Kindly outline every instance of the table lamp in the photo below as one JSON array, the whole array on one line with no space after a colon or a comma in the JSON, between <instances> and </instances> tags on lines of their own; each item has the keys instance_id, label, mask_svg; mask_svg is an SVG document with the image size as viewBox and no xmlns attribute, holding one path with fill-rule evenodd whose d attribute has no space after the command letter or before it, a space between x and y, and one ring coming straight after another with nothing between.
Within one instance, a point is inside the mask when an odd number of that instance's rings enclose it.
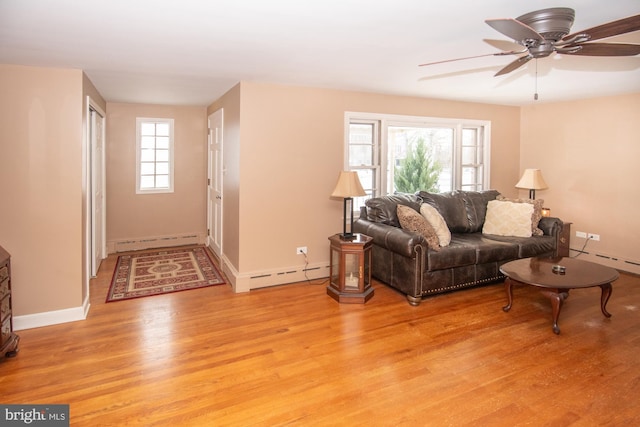
<instances>
[{"instance_id":1,"label":"table lamp","mask_svg":"<svg viewBox=\"0 0 640 427\"><path fill-rule=\"evenodd\" d=\"M540 169L525 169L524 173L519 181L514 187L524 189L529 189L529 199L535 199L535 190L540 190L547 189L548 187L541 173Z\"/></svg>"},{"instance_id":2,"label":"table lamp","mask_svg":"<svg viewBox=\"0 0 640 427\"><path fill-rule=\"evenodd\" d=\"M353 171L341 171L336 186L331 196L332 197L344 198L343 215L344 220L343 229L343 233L339 236L343 239L347 240L352 239L354 235L352 231L353 227L353 197L365 196L366 194L359 180L357 172Z\"/></svg>"}]
</instances>

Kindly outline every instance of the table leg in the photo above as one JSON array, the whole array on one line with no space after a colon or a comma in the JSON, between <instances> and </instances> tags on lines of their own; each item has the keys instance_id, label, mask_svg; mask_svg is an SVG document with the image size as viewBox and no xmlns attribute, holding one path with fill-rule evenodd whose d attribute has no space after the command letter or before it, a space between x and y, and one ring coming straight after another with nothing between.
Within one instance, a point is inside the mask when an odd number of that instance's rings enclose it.
<instances>
[{"instance_id":1,"label":"table leg","mask_svg":"<svg viewBox=\"0 0 640 427\"><path fill-rule=\"evenodd\" d=\"M555 334L559 334L560 330L558 324L558 320L560 311L562 307L563 301L567 298L568 294L567 292L561 292L557 289L546 289L541 291L542 294L549 298L552 306L553 314L553 326L552 328Z\"/></svg>"},{"instance_id":2,"label":"table leg","mask_svg":"<svg viewBox=\"0 0 640 427\"><path fill-rule=\"evenodd\" d=\"M510 309L512 305L512 283L511 279L507 277L505 280L505 290L507 294L508 303L507 305L503 307L503 311L508 312Z\"/></svg>"},{"instance_id":3,"label":"table leg","mask_svg":"<svg viewBox=\"0 0 640 427\"><path fill-rule=\"evenodd\" d=\"M612 291L612 287L610 283L600 285L601 291L602 289L601 296L601 310L603 314L607 317L611 317L611 315L606 309L606 305L611 295Z\"/></svg>"}]
</instances>

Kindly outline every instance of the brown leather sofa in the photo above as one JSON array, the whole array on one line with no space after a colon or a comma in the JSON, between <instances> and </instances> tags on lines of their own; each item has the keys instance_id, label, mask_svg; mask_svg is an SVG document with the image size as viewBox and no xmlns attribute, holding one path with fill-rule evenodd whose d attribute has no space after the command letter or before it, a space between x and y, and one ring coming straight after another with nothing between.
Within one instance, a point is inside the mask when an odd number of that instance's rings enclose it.
<instances>
[{"instance_id":1,"label":"brown leather sofa","mask_svg":"<svg viewBox=\"0 0 640 427\"><path fill-rule=\"evenodd\" d=\"M361 216L354 223L354 232L364 234L373 238L372 258L372 273L373 277L405 294L411 305L419 305L423 297L503 280L504 276L498 271L501 265L511 260L541 255L557 256L558 242L563 223L559 218L543 217L537 226L545 234L541 236L517 237L487 235L482 232L488 202L500 194L494 190L480 192L456 191L438 194L421 192L414 195L398 194L369 199L361 209ZM402 229L397 216L397 205L402 204L419 211L422 203L428 203L436 208L443 217L451 233L451 243L437 251L429 248L426 239L420 234Z\"/></svg>"}]
</instances>

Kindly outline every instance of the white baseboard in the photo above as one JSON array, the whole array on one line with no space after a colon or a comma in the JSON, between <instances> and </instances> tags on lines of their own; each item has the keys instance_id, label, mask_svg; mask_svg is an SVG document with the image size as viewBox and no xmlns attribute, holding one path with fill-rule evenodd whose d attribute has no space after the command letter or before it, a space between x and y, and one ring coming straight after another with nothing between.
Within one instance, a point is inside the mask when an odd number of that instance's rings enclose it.
<instances>
[{"instance_id":1,"label":"white baseboard","mask_svg":"<svg viewBox=\"0 0 640 427\"><path fill-rule=\"evenodd\" d=\"M54 325L64 323L85 320L88 314L90 308L90 304L88 298L86 298L82 306L54 311L38 313L13 317L13 329L16 331Z\"/></svg>"},{"instance_id":2,"label":"white baseboard","mask_svg":"<svg viewBox=\"0 0 640 427\"><path fill-rule=\"evenodd\" d=\"M107 253L113 253L140 250L155 248L189 245L205 244L206 234L196 232L194 233L188 233L177 235L152 236L139 238L124 238L113 240L107 242Z\"/></svg>"}]
</instances>

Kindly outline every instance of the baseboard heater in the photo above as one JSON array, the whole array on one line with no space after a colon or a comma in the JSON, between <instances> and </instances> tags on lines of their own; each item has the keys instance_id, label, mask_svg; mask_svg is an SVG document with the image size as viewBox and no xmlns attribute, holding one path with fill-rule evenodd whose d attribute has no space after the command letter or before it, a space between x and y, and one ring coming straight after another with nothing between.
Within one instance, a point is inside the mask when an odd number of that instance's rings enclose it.
<instances>
[{"instance_id":1,"label":"baseboard heater","mask_svg":"<svg viewBox=\"0 0 640 427\"><path fill-rule=\"evenodd\" d=\"M273 276L280 276L293 274L298 273L304 273L322 269L324 268L329 269L329 265L323 266L304 268L300 270L290 270L272 273L268 273L251 276L248 278L252 280L255 279L260 279L267 278Z\"/></svg>"},{"instance_id":2,"label":"baseboard heater","mask_svg":"<svg viewBox=\"0 0 640 427\"><path fill-rule=\"evenodd\" d=\"M113 246L115 252L120 252L153 248L199 244L201 243L199 234L187 234L189 235L168 236L164 236L145 238L115 241Z\"/></svg>"}]
</instances>

